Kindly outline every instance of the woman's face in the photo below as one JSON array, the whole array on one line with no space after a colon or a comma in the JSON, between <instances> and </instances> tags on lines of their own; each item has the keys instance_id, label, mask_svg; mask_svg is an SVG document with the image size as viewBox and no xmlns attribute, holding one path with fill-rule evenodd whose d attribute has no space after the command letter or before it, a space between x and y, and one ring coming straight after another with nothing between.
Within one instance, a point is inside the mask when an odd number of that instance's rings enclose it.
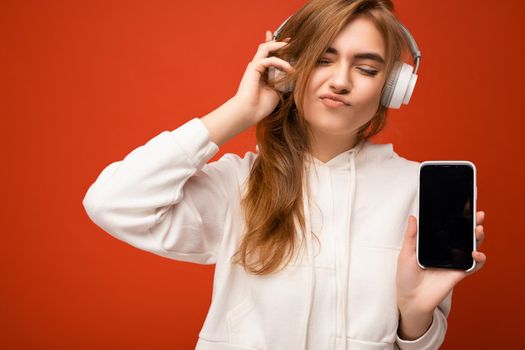
<instances>
[{"instance_id":1,"label":"woman's face","mask_svg":"<svg viewBox=\"0 0 525 350\"><path fill-rule=\"evenodd\" d=\"M315 135L332 136L338 135L345 136L355 135L359 128L373 117L380 103L380 95L385 79L385 66L384 41L380 33L368 18L358 17L343 28L312 71L305 95L304 104L305 118L310 125ZM345 100L349 105L334 106L332 101L321 98L322 94L333 94Z\"/></svg>"}]
</instances>

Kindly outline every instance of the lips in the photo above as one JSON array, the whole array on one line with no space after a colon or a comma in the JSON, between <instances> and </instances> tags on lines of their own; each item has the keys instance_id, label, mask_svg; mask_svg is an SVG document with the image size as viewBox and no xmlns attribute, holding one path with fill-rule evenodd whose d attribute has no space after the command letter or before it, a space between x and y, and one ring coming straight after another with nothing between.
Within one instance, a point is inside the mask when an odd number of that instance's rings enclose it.
<instances>
[{"instance_id":1,"label":"lips","mask_svg":"<svg viewBox=\"0 0 525 350\"><path fill-rule=\"evenodd\" d=\"M339 96L332 94L323 94L319 97L322 99L330 99L330 100L342 102L344 104L348 106L350 106L350 105L346 100Z\"/></svg>"},{"instance_id":2,"label":"lips","mask_svg":"<svg viewBox=\"0 0 525 350\"><path fill-rule=\"evenodd\" d=\"M328 98L327 98L320 99L324 105L329 108L343 108L350 107L344 103L340 101Z\"/></svg>"},{"instance_id":3,"label":"lips","mask_svg":"<svg viewBox=\"0 0 525 350\"><path fill-rule=\"evenodd\" d=\"M346 105L347 105L346 103L340 100L335 99L326 97L325 98L321 98L323 99L332 100L330 101L340 102Z\"/></svg>"}]
</instances>

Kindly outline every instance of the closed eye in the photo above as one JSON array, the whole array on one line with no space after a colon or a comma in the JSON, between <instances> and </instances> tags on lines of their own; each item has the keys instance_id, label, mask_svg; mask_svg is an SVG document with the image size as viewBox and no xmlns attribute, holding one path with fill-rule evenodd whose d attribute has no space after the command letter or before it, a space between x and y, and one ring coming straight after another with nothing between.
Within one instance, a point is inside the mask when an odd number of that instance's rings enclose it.
<instances>
[{"instance_id":1,"label":"closed eye","mask_svg":"<svg viewBox=\"0 0 525 350\"><path fill-rule=\"evenodd\" d=\"M370 70L359 67L356 67L366 75L370 76L374 76L377 75L378 71L376 70ZM331 61L323 59L322 59L318 61L318 64L323 65L325 65L331 63Z\"/></svg>"},{"instance_id":2,"label":"closed eye","mask_svg":"<svg viewBox=\"0 0 525 350\"><path fill-rule=\"evenodd\" d=\"M358 67L358 69L362 71L367 75L371 76L375 76L378 72L379 71L373 70L369 70L361 68Z\"/></svg>"}]
</instances>

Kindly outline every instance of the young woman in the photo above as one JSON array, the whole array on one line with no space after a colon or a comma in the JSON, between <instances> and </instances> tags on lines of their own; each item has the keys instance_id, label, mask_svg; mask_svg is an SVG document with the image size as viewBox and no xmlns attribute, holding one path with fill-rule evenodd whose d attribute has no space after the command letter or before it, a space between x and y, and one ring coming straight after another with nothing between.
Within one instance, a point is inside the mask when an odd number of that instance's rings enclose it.
<instances>
[{"instance_id":1,"label":"young woman","mask_svg":"<svg viewBox=\"0 0 525 350\"><path fill-rule=\"evenodd\" d=\"M164 131L130 153L123 159L107 166L88 190L83 203L91 219L110 234L136 247L172 259L203 264L216 264L212 303L197 344L197 349L437 349L444 340L453 287L466 276L466 272L435 269L420 270L415 257L418 162L407 160L394 152L392 144L374 144L369 139L384 127L387 109L381 102L387 80L401 56L408 39L393 13L393 4L388 0L310 0L282 28L282 41L272 40L270 32L247 67L236 94L216 110L201 118L193 118L173 131ZM207 163L225 141L256 124L257 150L244 155L226 154L217 161ZM267 81L267 71L271 66L287 73L283 81ZM484 213L478 212L476 234L480 244L484 236L482 225ZM478 266L472 273L483 267L484 253L472 252ZM293 90L283 92L276 88L278 82L293 83Z\"/></svg>"}]
</instances>

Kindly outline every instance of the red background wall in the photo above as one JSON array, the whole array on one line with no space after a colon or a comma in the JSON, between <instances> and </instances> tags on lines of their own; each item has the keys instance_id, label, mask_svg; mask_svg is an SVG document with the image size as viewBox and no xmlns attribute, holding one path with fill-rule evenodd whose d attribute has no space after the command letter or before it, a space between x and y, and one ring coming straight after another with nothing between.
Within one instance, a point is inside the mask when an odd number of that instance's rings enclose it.
<instances>
[{"instance_id":1,"label":"red background wall","mask_svg":"<svg viewBox=\"0 0 525 350\"><path fill-rule=\"evenodd\" d=\"M0 252L0 347L6 349L90 349L94 348L193 349L211 300L213 268L165 259L136 249L109 236L90 221L80 203L88 187L106 165L119 159L163 130L172 130L195 116L202 117L235 94L245 68L264 39L265 30L273 30L305 2L273 0L263 1L226 0L220 1L3 1L0 5L0 111L2 118L2 169L1 176L2 220ZM478 166L478 209L486 211L486 240L481 250L489 256L485 269L461 282L455 289L445 349L511 348L522 336L524 316L522 257L523 235L523 158L521 149L524 117L519 101L523 101L523 41L524 5L520 0L492 1L456 0L436 1L396 0L397 15L413 33L423 54L417 87L410 105L391 112L388 128L373 141L394 143L395 151L406 158L421 161L431 159L469 159ZM242 154L256 145L252 128L224 145L212 161L228 151Z\"/></svg>"}]
</instances>

